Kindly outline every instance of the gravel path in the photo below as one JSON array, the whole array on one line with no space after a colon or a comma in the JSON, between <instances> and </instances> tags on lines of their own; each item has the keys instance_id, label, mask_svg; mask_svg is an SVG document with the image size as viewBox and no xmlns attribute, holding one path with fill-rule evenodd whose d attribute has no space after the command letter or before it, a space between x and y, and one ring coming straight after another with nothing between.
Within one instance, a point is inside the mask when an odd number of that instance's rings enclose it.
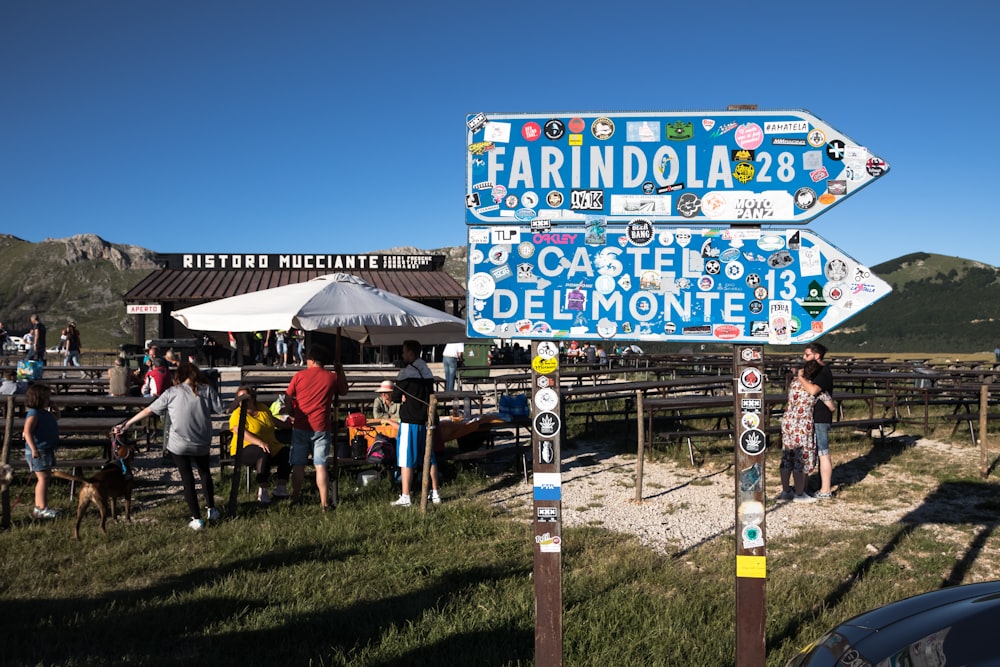
<instances>
[{"instance_id":1,"label":"gravel path","mask_svg":"<svg viewBox=\"0 0 1000 667\"><path fill-rule=\"evenodd\" d=\"M701 544L721 536L733 534L735 525L735 479L732 465L718 469L696 468L671 461L645 463L643 477L643 502L635 503L636 456L622 455L599 441L578 442L576 449L564 453L562 469L562 520L565 527L597 525L612 531L635 534L643 544L665 554L680 555ZM816 526L829 521L831 511L835 511L837 525L890 525L915 509L906 503L884 504L878 507L856 500L848 501L839 498L807 504L774 500L781 491L774 459L768 461L766 477L767 504L766 529L769 540L791 538L801 525ZM522 481L511 487L488 493L489 502L526 521L531 519L533 490ZM945 456L960 456L951 446L930 440L919 440L919 447L933 447ZM887 479L868 475L857 486L885 484Z\"/></svg>"}]
</instances>

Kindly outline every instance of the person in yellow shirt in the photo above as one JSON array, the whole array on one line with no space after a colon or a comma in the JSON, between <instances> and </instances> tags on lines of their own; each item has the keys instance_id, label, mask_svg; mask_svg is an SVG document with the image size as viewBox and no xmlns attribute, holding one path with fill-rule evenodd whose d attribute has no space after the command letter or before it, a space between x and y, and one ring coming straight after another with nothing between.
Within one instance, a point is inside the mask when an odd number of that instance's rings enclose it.
<instances>
[{"instance_id":1,"label":"person in yellow shirt","mask_svg":"<svg viewBox=\"0 0 1000 667\"><path fill-rule=\"evenodd\" d=\"M242 410L247 410L244 439L240 462L255 469L258 488L258 501L264 505L270 504L271 498L268 489L272 466L276 466L276 486L272 495L276 498L288 497L287 484L290 475L289 448L279 441L276 434L276 428L288 427L275 418L266 405L257 402L256 390L253 386L243 385L237 390L237 400L247 397L242 405L231 413L229 421L230 428L234 435L230 444L230 454L236 456L236 436Z\"/></svg>"}]
</instances>

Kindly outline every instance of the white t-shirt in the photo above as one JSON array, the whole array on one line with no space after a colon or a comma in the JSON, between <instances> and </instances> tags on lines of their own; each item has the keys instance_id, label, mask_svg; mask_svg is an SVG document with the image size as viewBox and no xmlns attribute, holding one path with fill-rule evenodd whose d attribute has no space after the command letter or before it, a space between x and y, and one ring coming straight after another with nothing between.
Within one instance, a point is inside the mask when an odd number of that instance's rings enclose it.
<instances>
[{"instance_id":1,"label":"white t-shirt","mask_svg":"<svg viewBox=\"0 0 1000 667\"><path fill-rule=\"evenodd\" d=\"M464 343L449 343L446 344L442 353L442 357L449 357L458 358L464 356Z\"/></svg>"}]
</instances>

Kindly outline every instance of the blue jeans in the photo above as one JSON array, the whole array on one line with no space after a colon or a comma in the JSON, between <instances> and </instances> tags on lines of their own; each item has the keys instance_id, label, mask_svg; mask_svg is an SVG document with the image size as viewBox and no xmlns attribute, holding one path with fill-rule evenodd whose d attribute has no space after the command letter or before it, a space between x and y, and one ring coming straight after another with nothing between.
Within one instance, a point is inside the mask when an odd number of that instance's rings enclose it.
<instances>
[{"instance_id":1,"label":"blue jeans","mask_svg":"<svg viewBox=\"0 0 1000 667\"><path fill-rule=\"evenodd\" d=\"M830 454L829 445L829 432L831 425L830 423L814 423L814 428L817 446L817 452L818 456L826 456Z\"/></svg>"},{"instance_id":2,"label":"blue jeans","mask_svg":"<svg viewBox=\"0 0 1000 667\"><path fill-rule=\"evenodd\" d=\"M31 472L41 472L50 470L56 465L55 448L41 443L36 443L39 456L37 459L33 458L30 447L26 444L24 445L25 458Z\"/></svg>"},{"instance_id":3,"label":"blue jeans","mask_svg":"<svg viewBox=\"0 0 1000 667\"><path fill-rule=\"evenodd\" d=\"M331 433L327 431L317 432L297 429L293 429L292 434L289 458L290 464L295 466L308 464L308 456L311 450L313 456L312 464L316 467L324 466L329 456L332 439Z\"/></svg>"},{"instance_id":4,"label":"blue jeans","mask_svg":"<svg viewBox=\"0 0 1000 667\"><path fill-rule=\"evenodd\" d=\"M446 356L442 358L445 375L445 390L453 392L458 365L458 361L457 357L452 357Z\"/></svg>"}]
</instances>

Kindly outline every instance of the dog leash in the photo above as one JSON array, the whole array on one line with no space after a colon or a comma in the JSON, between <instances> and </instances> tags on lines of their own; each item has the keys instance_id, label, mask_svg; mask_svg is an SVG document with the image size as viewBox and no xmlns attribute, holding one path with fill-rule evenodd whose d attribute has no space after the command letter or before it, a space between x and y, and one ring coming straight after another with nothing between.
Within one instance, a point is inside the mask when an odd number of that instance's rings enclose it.
<instances>
[{"instance_id":1,"label":"dog leash","mask_svg":"<svg viewBox=\"0 0 1000 667\"><path fill-rule=\"evenodd\" d=\"M32 473L29 471L24 484L21 489L15 497L11 507L11 510L15 509L20 503L22 495L27 488L31 481L32 477Z\"/></svg>"},{"instance_id":2,"label":"dog leash","mask_svg":"<svg viewBox=\"0 0 1000 667\"><path fill-rule=\"evenodd\" d=\"M121 469L122 475L124 479L128 479L130 476L130 472L126 461L118 453L119 449L123 447L129 447L128 443L122 443L120 434L119 434L112 430L111 434L112 458L117 462Z\"/></svg>"}]
</instances>

